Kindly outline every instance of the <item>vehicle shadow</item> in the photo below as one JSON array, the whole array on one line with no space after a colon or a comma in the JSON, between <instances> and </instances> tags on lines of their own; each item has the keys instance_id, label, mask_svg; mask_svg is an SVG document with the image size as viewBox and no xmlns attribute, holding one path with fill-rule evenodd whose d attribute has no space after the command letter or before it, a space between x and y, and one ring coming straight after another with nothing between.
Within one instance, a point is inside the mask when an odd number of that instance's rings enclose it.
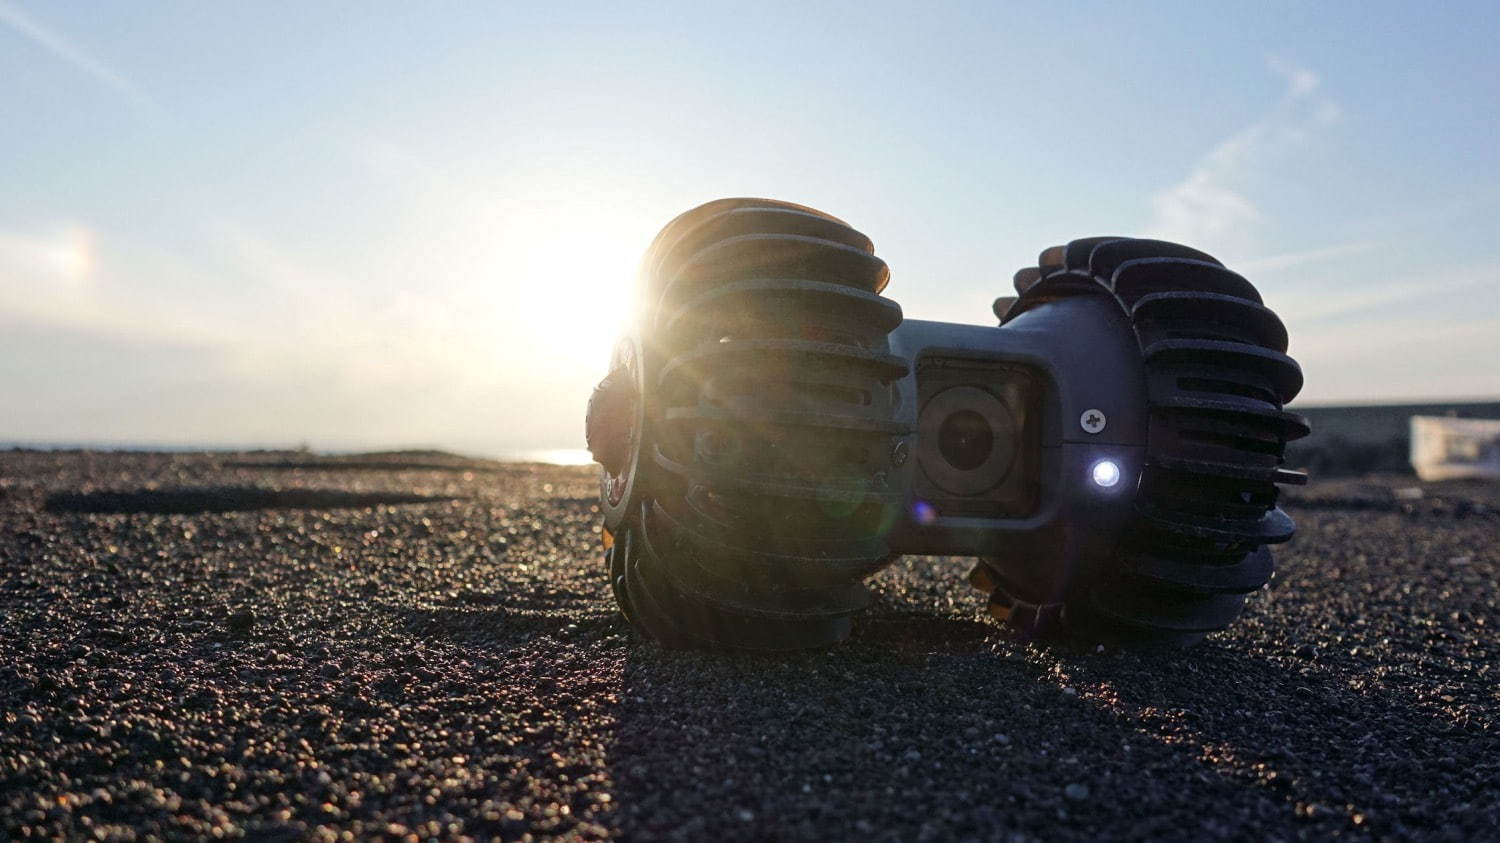
<instances>
[{"instance_id":1,"label":"vehicle shadow","mask_svg":"<svg viewBox=\"0 0 1500 843\"><path fill-rule=\"evenodd\" d=\"M1478 725L1447 722L1441 714L1386 696L1351 689L1348 674L1291 670L1286 661L1211 642L1189 652L1120 652L1067 643L1041 646L1017 640L987 621L890 610L859 620L853 640L830 651L785 655L673 652L639 641L625 660L615 740L607 753L619 831L629 838L803 838L888 836L895 839L1055 837L1063 827L1071 835L1120 837L1303 836L1362 831L1401 836L1433 832L1483 838L1491 818L1461 809L1487 800L1485 781L1495 781L1496 740ZM1464 776L1456 759L1488 759L1488 773ZM1435 801L1429 791L1440 780L1451 790Z\"/></svg>"},{"instance_id":2,"label":"vehicle shadow","mask_svg":"<svg viewBox=\"0 0 1500 843\"><path fill-rule=\"evenodd\" d=\"M457 592L435 606L390 608L405 638L450 649L473 679L461 700L434 686L429 700L457 722L511 709L536 720L501 757L596 759L590 768L519 767L499 785L500 792L542 789L586 775L591 801L574 802L569 823L544 826L560 833L645 839L887 837L894 839L1106 837L1320 837L1337 833L1487 837L1494 819L1484 784L1497 778L1500 745L1483 723L1455 720L1394 685L1364 681L1390 666L1375 658L1328 660L1300 655L1250 617L1228 639L1213 638L1190 651L1129 651L1068 642L1022 641L970 608L934 609L933 594L885 589L844 644L812 652L765 654L666 650L633 634L614 610L601 583L596 593L578 587ZM536 830L558 818L527 814L526 827Z\"/></svg>"}]
</instances>

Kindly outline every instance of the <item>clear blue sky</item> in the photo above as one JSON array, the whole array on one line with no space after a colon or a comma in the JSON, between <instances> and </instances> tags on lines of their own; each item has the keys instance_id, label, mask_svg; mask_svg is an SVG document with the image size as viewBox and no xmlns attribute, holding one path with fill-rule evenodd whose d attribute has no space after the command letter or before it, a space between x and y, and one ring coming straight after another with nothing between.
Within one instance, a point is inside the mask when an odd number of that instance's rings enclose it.
<instances>
[{"instance_id":1,"label":"clear blue sky","mask_svg":"<svg viewBox=\"0 0 1500 843\"><path fill-rule=\"evenodd\" d=\"M1500 6L1387 3L1124 4L668 4L103 3L0 1L0 439L370 447L430 444L483 453L580 446L584 401L628 312L635 262L656 229L677 212L720 195L766 195L815 205L870 233L894 272L889 292L911 317L983 322L1014 269L1049 244L1096 233L1157 234L1206 248L1249 276L1289 324L1311 403L1500 396Z\"/></svg>"}]
</instances>

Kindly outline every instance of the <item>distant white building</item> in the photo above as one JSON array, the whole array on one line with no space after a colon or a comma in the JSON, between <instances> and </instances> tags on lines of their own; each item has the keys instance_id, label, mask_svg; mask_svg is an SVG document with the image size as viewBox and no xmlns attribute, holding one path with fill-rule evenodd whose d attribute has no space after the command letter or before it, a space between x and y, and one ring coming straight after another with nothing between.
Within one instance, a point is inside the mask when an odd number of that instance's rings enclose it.
<instances>
[{"instance_id":1,"label":"distant white building","mask_svg":"<svg viewBox=\"0 0 1500 843\"><path fill-rule=\"evenodd\" d=\"M1476 419L1413 415L1411 419L1410 460L1413 468L1422 480L1429 481L1465 478L1480 478L1500 481L1500 419Z\"/></svg>"}]
</instances>

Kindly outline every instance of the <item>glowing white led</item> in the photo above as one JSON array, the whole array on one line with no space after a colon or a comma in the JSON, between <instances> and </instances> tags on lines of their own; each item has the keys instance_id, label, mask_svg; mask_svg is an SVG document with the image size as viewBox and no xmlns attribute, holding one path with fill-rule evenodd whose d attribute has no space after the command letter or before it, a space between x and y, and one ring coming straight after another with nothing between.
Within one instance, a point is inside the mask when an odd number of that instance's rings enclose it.
<instances>
[{"instance_id":1,"label":"glowing white led","mask_svg":"<svg viewBox=\"0 0 1500 843\"><path fill-rule=\"evenodd\" d=\"M1121 478L1121 470L1118 464L1111 460L1103 459L1094 464L1091 471L1093 481L1100 487L1107 488L1115 486Z\"/></svg>"}]
</instances>

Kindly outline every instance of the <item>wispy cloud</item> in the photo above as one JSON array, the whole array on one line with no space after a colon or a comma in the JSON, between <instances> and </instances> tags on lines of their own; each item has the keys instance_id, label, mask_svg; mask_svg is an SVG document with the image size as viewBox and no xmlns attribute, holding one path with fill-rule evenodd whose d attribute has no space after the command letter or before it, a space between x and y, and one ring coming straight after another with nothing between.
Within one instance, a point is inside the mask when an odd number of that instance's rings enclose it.
<instances>
[{"instance_id":1,"label":"wispy cloud","mask_svg":"<svg viewBox=\"0 0 1500 843\"><path fill-rule=\"evenodd\" d=\"M163 297L146 295L128 279L132 276L156 278L159 267L120 267L108 252L118 243L89 225L75 220L18 230L0 230L0 321L58 328L123 340L195 345L219 342L234 325L233 320L204 318L210 316Z\"/></svg>"},{"instance_id":2,"label":"wispy cloud","mask_svg":"<svg viewBox=\"0 0 1500 843\"><path fill-rule=\"evenodd\" d=\"M96 254L95 234L88 226L74 222L56 226L48 230L27 232L0 230L0 270L33 273L45 273L61 283L73 285L86 283L92 275L97 261ZM9 271L0 271L0 283L12 276Z\"/></svg>"},{"instance_id":3,"label":"wispy cloud","mask_svg":"<svg viewBox=\"0 0 1500 843\"><path fill-rule=\"evenodd\" d=\"M135 102L148 103L150 98L133 82L73 42L39 23L12 3L0 0L0 21L34 43Z\"/></svg>"},{"instance_id":4,"label":"wispy cloud","mask_svg":"<svg viewBox=\"0 0 1500 843\"><path fill-rule=\"evenodd\" d=\"M482 450L543 445L556 441L556 419L582 412L547 393L540 403L563 404L536 418L513 418L512 403L519 392L548 393L547 372L508 372L499 360L528 360L524 343L495 339L494 314L473 312L448 297L426 295L419 287L377 290L360 276L379 274L379 267L358 266L351 277L257 230L231 222L209 223L203 251L191 258L156 253L132 241L75 221L14 230L0 229L0 341L29 332L60 336L60 372L86 358L88 377L157 386L155 397L134 396L109 435L171 441L275 442L295 437L344 446L356 441L446 444ZM99 346L112 349L109 358L71 356ZM30 374L15 370L4 373L7 386ZM41 434L7 426L0 435ZM561 393L562 399L584 394L582 388ZM58 402L84 402L84 397L64 397ZM177 407L182 419L161 408Z\"/></svg>"},{"instance_id":5,"label":"wispy cloud","mask_svg":"<svg viewBox=\"0 0 1500 843\"><path fill-rule=\"evenodd\" d=\"M1372 240L1361 240L1312 249L1295 251L1235 262L1236 270L1245 273L1269 273L1309 264L1366 253L1377 247L1378 243Z\"/></svg>"},{"instance_id":6,"label":"wispy cloud","mask_svg":"<svg viewBox=\"0 0 1500 843\"><path fill-rule=\"evenodd\" d=\"M1321 81L1316 72L1279 57L1267 58L1267 67L1286 81L1285 95L1265 116L1222 141L1197 161L1190 173L1182 180L1152 197L1155 214L1153 236L1201 244L1212 249L1245 249L1250 243L1249 233L1263 218L1254 195L1265 170L1278 158L1308 141L1313 132L1338 120L1341 108L1321 91Z\"/></svg>"},{"instance_id":7,"label":"wispy cloud","mask_svg":"<svg viewBox=\"0 0 1500 843\"><path fill-rule=\"evenodd\" d=\"M1500 293L1500 265L1482 264L1443 266L1370 289L1349 289L1278 299L1277 308L1293 333L1292 351L1308 375L1308 386L1301 397L1306 402L1367 401L1377 397L1412 399L1492 396L1500 391L1500 372L1483 363L1493 357L1494 338L1500 329Z\"/></svg>"},{"instance_id":8,"label":"wispy cloud","mask_svg":"<svg viewBox=\"0 0 1500 843\"><path fill-rule=\"evenodd\" d=\"M1374 335L1386 338L1410 334L1411 313L1419 306L1443 308L1458 300L1478 301L1474 295L1488 296L1500 277L1500 268L1475 266L1403 278L1371 286L1311 290L1302 293L1290 292L1277 297L1276 309L1288 323L1324 331L1332 323L1357 324ZM1476 317L1489 317L1488 307L1478 313L1457 315L1446 314L1442 334L1470 323Z\"/></svg>"}]
</instances>

